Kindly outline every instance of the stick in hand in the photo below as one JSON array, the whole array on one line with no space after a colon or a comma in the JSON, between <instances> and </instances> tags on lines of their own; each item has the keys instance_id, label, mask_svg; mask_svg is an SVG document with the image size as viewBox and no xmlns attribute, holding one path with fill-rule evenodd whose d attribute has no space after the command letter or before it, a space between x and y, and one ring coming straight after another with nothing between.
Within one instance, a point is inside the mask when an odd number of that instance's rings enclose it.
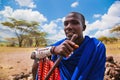
<instances>
[{"instance_id":1,"label":"stick in hand","mask_svg":"<svg viewBox=\"0 0 120 80\"><path fill-rule=\"evenodd\" d=\"M55 62L53 66L49 71L45 78L45 80L48 80L50 76L54 70L58 65L62 59L63 57L64 56L60 56ZM73 43L78 36L77 34L74 34L71 39L72 42L73 40ZM73 47L77 48L80 46L76 45Z\"/></svg>"}]
</instances>

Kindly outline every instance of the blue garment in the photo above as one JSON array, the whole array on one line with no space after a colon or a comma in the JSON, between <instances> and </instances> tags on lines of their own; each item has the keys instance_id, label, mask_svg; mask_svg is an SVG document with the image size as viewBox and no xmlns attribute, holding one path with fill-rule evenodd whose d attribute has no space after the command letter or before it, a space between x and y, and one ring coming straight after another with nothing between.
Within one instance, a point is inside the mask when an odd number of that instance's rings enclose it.
<instances>
[{"instance_id":1,"label":"blue garment","mask_svg":"<svg viewBox=\"0 0 120 80\"><path fill-rule=\"evenodd\" d=\"M85 36L85 38L83 42L78 49L77 48L69 58L65 58L65 57L63 58L59 65L61 80L103 80L104 76L105 67L106 57L106 50L104 44L98 40L94 38L90 38L87 36ZM57 42L58 43L52 44L55 46L60 45L65 39L62 40ZM53 55L52 58L53 61L55 61L58 57L59 56Z\"/></svg>"}]
</instances>

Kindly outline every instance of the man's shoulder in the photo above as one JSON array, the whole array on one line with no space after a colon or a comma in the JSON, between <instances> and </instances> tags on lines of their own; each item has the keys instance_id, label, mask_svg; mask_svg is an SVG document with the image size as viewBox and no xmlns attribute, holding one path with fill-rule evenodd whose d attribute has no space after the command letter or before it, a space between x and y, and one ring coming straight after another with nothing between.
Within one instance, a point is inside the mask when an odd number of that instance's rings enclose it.
<instances>
[{"instance_id":1,"label":"man's shoulder","mask_svg":"<svg viewBox=\"0 0 120 80\"><path fill-rule=\"evenodd\" d=\"M94 37L90 37L90 41L93 42L94 45L98 46L102 45L103 47L104 45L101 41Z\"/></svg>"},{"instance_id":2,"label":"man's shoulder","mask_svg":"<svg viewBox=\"0 0 120 80\"><path fill-rule=\"evenodd\" d=\"M103 55L106 51L106 48L104 44L104 43L101 42L101 41L94 37L90 37L89 39L89 43L91 47L94 47L99 53L100 51L100 53L102 56L101 52L103 52ZM97 52L97 54L98 54L98 53Z\"/></svg>"}]
</instances>

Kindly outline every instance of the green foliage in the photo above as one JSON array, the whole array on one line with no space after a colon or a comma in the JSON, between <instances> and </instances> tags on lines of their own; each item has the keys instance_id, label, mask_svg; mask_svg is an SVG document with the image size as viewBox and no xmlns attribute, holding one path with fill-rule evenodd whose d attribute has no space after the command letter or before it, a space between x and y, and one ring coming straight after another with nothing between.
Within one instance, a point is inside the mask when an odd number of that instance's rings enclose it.
<instances>
[{"instance_id":1,"label":"green foliage","mask_svg":"<svg viewBox=\"0 0 120 80\"><path fill-rule=\"evenodd\" d=\"M117 38L120 38L120 24L116 26L111 29L110 32L115 34L116 37L117 35Z\"/></svg>"},{"instance_id":2,"label":"green foliage","mask_svg":"<svg viewBox=\"0 0 120 80\"><path fill-rule=\"evenodd\" d=\"M9 43L5 41L0 41L0 46L3 47L7 46Z\"/></svg>"},{"instance_id":3,"label":"green foliage","mask_svg":"<svg viewBox=\"0 0 120 80\"><path fill-rule=\"evenodd\" d=\"M117 38L113 37L108 37L102 36L98 38L99 40L105 43L109 43L107 42L111 43L116 42L119 40Z\"/></svg>"},{"instance_id":4,"label":"green foliage","mask_svg":"<svg viewBox=\"0 0 120 80\"><path fill-rule=\"evenodd\" d=\"M4 43L0 43L1 48L2 47L7 45Z\"/></svg>"},{"instance_id":5,"label":"green foliage","mask_svg":"<svg viewBox=\"0 0 120 80\"><path fill-rule=\"evenodd\" d=\"M11 37L13 38L4 38L6 39L8 43L7 46L12 47L14 47L18 45L18 41L17 38Z\"/></svg>"},{"instance_id":6,"label":"green foliage","mask_svg":"<svg viewBox=\"0 0 120 80\"><path fill-rule=\"evenodd\" d=\"M101 38L97 38L101 41L107 43L107 42L109 39L107 37L103 36L99 37Z\"/></svg>"},{"instance_id":7,"label":"green foliage","mask_svg":"<svg viewBox=\"0 0 120 80\"><path fill-rule=\"evenodd\" d=\"M9 22L2 22L1 24L5 26L9 26L10 28L14 28L14 24Z\"/></svg>"},{"instance_id":8,"label":"green foliage","mask_svg":"<svg viewBox=\"0 0 120 80\"><path fill-rule=\"evenodd\" d=\"M12 29L16 35L18 41L19 47L26 46L33 46L34 42L35 44L35 46L39 46L43 43L47 44L45 43L47 42L45 38L46 35L48 35L44 32L42 32L38 30L39 22L33 21L19 20L12 18L8 18L12 21L7 22L7 21L0 23L4 26L6 26ZM14 46L16 44L13 42L12 43L10 44ZM12 39L11 37L12 42L13 40Z\"/></svg>"},{"instance_id":9,"label":"green foliage","mask_svg":"<svg viewBox=\"0 0 120 80\"><path fill-rule=\"evenodd\" d=\"M116 26L111 29L111 32L120 32L120 25Z\"/></svg>"}]
</instances>

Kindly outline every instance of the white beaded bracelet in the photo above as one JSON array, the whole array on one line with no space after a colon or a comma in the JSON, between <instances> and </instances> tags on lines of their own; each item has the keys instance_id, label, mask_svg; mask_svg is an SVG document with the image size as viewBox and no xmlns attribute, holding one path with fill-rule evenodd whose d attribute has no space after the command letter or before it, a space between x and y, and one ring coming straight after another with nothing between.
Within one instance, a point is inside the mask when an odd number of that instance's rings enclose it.
<instances>
[{"instance_id":1,"label":"white beaded bracelet","mask_svg":"<svg viewBox=\"0 0 120 80\"><path fill-rule=\"evenodd\" d=\"M41 48L37 49L37 51L36 58L41 59L49 56L52 55L51 50L52 47L48 47L44 48Z\"/></svg>"}]
</instances>

